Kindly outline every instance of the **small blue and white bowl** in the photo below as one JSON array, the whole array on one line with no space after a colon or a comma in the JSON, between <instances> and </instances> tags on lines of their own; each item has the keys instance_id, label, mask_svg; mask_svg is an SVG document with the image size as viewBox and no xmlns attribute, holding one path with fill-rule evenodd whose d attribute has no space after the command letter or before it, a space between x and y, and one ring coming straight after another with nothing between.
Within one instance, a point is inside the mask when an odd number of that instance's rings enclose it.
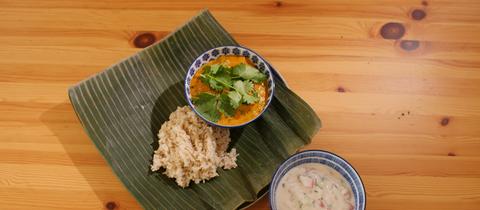
<instances>
[{"instance_id":1,"label":"small blue and white bowl","mask_svg":"<svg viewBox=\"0 0 480 210\"><path fill-rule=\"evenodd\" d=\"M221 46L219 47L213 48L199 55L191 65L187 73L185 80L185 95L187 99L189 106L194 110L197 115L208 123L212 125L228 128L238 127L246 125L252 122L262 115L265 110L267 109L270 104L273 97L275 84L274 83L274 77L272 73L273 70L271 69L269 64L259 55L253 51L247 48L238 46ZM222 125L211 121L207 119L197 112L193 103L191 94L190 93L190 84L193 77L197 71L201 69L202 66L211 61L216 59L223 55L231 55L242 56L248 58L254 65L258 69L267 75L268 97L265 106L261 112L254 118L249 121L236 125Z\"/></svg>"},{"instance_id":2,"label":"small blue and white bowl","mask_svg":"<svg viewBox=\"0 0 480 210\"><path fill-rule=\"evenodd\" d=\"M291 169L297 166L304 164L311 163L315 163L322 164L328 166L338 172L347 180L350 185L352 189L355 202L354 210L364 210L366 206L366 200L365 191L362 180L356 171L347 161L340 157L332 153L326 151L318 150L307 150L298 153L292 156L283 162L278 168L274 174L270 185L269 194L269 200L270 206L272 210L277 210L276 201L276 191L282 177Z\"/></svg>"}]
</instances>

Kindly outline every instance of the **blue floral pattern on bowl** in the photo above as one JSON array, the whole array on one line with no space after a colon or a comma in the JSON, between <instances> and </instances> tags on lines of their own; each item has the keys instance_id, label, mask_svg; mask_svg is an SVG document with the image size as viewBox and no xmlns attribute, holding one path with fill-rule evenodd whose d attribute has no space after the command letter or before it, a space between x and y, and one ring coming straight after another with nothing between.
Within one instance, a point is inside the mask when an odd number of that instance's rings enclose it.
<instances>
[{"instance_id":1,"label":"blue floral pattern on bowl","mask_svg":"<svg viewBox=\"0 0 480 210\"><path fill-rule=\"evenodd\" d=\"M274 83L274 77L272 73L272 69L270 69L270 65L260 56L256 53L249 49L243 47L237 46L221 46L209 50L205 52L200 55L193 61L191 66L190 66L185 79L185 93L189 106L194 110L197 115L210 124L222 127L239 127L247 124L257 119L267 109L270 104L273 97L275 84ZM231 125L221 125L211 121L205 118L197 112L194 105L193 106L192 97L190 93L190 83L193 77L197 71L201 69L201 67L210 61L214 60L223 55L232 55L243 56L247 58L252 62L255 67L267 75L268 95L267 101L263 110L258 116L251 120L242 124L230 126Z\"/></svg>"},{"instance_id":2,"label":"blue floral pattern on bowl","mask_svg":"<svg viewBox=\"0 0 480 210\"><path fill-rule=\"evenodd\" d=\"M277 210L276 203L276 198L275 193L278 186L282 177L292 168L303 164L310 163L317 163L322 164L328 166L332 168L341 174L348 182L352 188L353 193L355 201L355 210L364 210L366 206L366 196L364 186L362 181L360 177L356 171L347 161L340 157L332 153L326 151L318 150L308 150L296 154L292 156L283 162L278 168L274 174L270 185L269 194L269 198L270 206L272 210Z\"/></svg>"}]
</instances>

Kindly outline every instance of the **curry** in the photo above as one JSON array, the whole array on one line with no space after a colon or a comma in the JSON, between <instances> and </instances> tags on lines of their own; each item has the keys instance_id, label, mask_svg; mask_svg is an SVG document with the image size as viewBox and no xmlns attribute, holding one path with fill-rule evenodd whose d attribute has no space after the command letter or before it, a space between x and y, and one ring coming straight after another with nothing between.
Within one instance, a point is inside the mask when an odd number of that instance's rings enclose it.
<instances>
[{"instance_id":1,"label":"curry","mask_svg":"<svg viewBox=\"0 0 480 210\"><path fill-rule=\"evenodd\" d=\"M190 94L194 100L195 108L199 111L202 116L221 125L238 125L252 120L262 112L266 104L268 97L268 89L265 74L256 69L251 61L245 57L241 56L222 56L203 65L195 74L192 79L190 85Z\"/></svg>"}]
</instances>

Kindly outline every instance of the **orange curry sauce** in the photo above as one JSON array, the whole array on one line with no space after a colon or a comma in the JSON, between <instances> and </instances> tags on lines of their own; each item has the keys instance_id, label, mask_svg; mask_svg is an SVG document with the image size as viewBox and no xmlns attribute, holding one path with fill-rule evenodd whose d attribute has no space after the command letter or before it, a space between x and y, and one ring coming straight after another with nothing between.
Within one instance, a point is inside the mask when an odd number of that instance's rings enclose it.
<instances>
[{"instance_id":1,"label":"orange curry sauce","mask_svg":"<svg viewBox=\"0 0 480 210\"><path fill-rule=\"evenodd\" d=\"M254 85L255 90L257 91L260 97L259 102L249 105L245 104L241 104L237 109L234 116L230 117L223 115L221 117L217 123L221 125L238 125L246 122L254 118L260 114L265 106L268 97L267 92L268 90L266 81ZM217 93L217 92L211 89L208 85L203 83L200 79L200 76L204 71L205 66L209 66L213 64L223 64L232 67L242 63L254 66L251 61L245 57L241 56L221 56L215 60L211 61L206 64L202 66L200 70L196 72L190 83L191 96L194 97L202 92Z\"/></svg>"}]
</instances>

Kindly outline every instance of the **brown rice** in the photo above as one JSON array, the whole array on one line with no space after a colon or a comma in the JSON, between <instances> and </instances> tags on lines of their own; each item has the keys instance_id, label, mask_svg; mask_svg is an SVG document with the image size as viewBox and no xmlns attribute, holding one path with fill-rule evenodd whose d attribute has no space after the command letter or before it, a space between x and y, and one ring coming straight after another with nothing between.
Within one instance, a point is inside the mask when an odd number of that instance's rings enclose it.
<instances>
[{"instance_id":1,"label":"brown rice","mask_svg":"<svg viewBox=\"0 0 480 210\"><path fill-rule=\"evenodd\" d=\"M227 154L226 150L230 141L229 130L225 128L215 127L210 126L197 116L187 105L183 107L176 107L178 109L169 116L169 120L162 125L158 134L159 140L159 148L154 152L153 163L151 167L152 171L156 171L161 168L165 168L164 174L171 178L175 178L178 185L182 187L188 187L191 180L198 184L202 181L208 180L218 175L217 168L222 166L225 170L237 167L236 160L237 155L235 149L231 149Z\"/></svg>"}]
</instances>

